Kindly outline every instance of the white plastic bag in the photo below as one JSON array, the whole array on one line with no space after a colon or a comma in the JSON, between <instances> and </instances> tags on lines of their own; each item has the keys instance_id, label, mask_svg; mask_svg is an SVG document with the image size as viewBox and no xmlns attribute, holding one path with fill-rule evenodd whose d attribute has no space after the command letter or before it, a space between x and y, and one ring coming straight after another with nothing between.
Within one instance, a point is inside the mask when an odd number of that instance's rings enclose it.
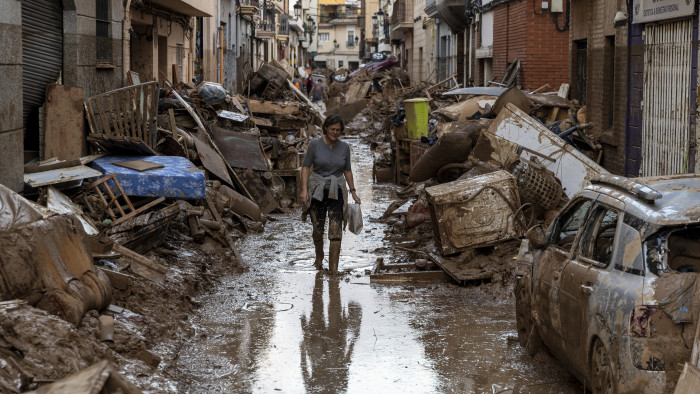
<instances>
[{"instance_id":1,"label":"white plastic bag","mask_svg":"<svg viewBox=\"0 0 700 394\"><path fill-rule=\"evenodd\" d=\"M352 204L348 204L348 226L350 231L356 235L359 235L363 228L363 222L361 208L360 204L356 204L350 203Z\"/></svg>"}]
</instances>

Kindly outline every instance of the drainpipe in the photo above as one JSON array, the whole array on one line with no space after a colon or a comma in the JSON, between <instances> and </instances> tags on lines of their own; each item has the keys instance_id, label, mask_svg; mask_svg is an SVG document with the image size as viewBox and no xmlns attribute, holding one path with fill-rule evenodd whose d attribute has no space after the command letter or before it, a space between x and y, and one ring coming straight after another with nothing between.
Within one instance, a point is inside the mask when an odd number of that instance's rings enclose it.
<instances>
[{"instance_id":1,"label":"drainpipe","mask_svg":"<svg viewBox=\"0 0 700 394\"><path fill-rule=\"evenodd\" d=\"M222 86L224 85L223 78L223 29L221 29L221 0L217 0L217 23L216 28L219 44L219 48L217 49L219 56L219 82Z\"/></svg>"},{"instance_id":2,"label":"drainpipe","mask_svg":"<svg viewBox=\"0 0 700 394\"><path fill-rule=\"evenodd\" d=\"M125 0L123 4L124 4L124 13L122 21L122 71L121 75L122 81L122 86L126 85L128 81L126 75L127 71L130 70L130 36L129 31L131 27L129 12L130 8L131 0Z\"/></svg>"},{"instance_id":3,"label":"drainpipe","mask_svg":"<svg viewBox=\"0 0 700 394\"><path fill-rule=\"evenodd\" d=\"M438 17L434 17L434 21L436 28L436 68L435 72L436 78L436 83L441 80L440 79L439 73L440 55L440 32L439 25L440 25Z\"/></svg>"}]
</instances>

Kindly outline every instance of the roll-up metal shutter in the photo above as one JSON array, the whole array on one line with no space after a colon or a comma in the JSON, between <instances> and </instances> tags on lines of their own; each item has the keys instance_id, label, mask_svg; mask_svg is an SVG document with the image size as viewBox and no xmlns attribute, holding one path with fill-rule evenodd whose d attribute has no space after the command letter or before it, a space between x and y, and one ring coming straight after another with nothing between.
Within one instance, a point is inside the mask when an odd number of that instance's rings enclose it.
<instances>
[{"instance_id":1,"label":"roll-up metal shutter","mask_svg":"<svg viewBox=\"0 0 700 394\"><path fill-rule=\"evenodd\" d=\"M22 28L22 41L23 89L23 125L27 128L27 118L31 112L42 105L45 99L46 85L56 81L62 68L63 58L63 15L60 0L23 0L21 4Z\"/></svg>"},{"instance_id":2,"label":"roll-up metal shutter","mask_svg":"<svg viewBox=\"0 0 700 394\"><path fill-rule=\"evenodd\" d=\"M648 23L645 27L645 48L643 104L642 159L640 175L645 176L668 175L687 172L687 166L690 132L690 119L691 77L692 73L693 23L690 19L656 25Z\"/></svg>"}]
</instances>

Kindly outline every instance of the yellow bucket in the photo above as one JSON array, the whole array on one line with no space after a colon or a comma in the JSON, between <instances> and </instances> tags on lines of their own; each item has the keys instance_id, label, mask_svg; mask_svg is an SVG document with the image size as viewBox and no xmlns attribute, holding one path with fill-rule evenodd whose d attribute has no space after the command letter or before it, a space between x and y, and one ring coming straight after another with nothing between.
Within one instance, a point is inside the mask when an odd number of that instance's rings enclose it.
<instances>
[{"instance_id":1,"label":"yellow bucket","mask_svg":"<svg viewBox=\"0 0 700 394\"><path fill-rule=\"evenodd\" d=\"M415 98L403 101L405 109L407 125L408 139L418 139L428 136L429 104L429 98Z\"/></svg>"}]
</instances>

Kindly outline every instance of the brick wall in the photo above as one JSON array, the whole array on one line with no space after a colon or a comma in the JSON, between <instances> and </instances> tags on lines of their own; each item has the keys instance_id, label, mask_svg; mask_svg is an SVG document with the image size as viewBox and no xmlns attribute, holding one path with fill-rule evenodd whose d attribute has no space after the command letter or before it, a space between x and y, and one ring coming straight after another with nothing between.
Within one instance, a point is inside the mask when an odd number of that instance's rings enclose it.
<instances>
[{"instance_id":1,"label":"brick wall","mask_svg":"<svg viewBox=\"0 0 700 394\"><path fill-rule=\"evenodd\" d=\"M499 7L494 10L493 54L493 70L494 80L499 81L505 73L508 63L520 59L523 68L526 57L527 17L525 14L527 9L528 0L521 0L507 3ZM521 71L518 76L518 84L524 87L524 73Z\"/></svg>"},{"instance_id":2,"label":"brick wall","mask_svg":"<svg viewBox=\"0 0 700 394\"><path fill-rule=\"evenodd\" d=\"M524 14L526 18L525 25L526 31L524 36L525 46L525 62L521 58L522 79L519 75L519 83L525 90L534 90L546 84L550 85L553 90L557 90L562 83L568 83L569 55L569 29L562 32L558 31L551 13L545 12L540 15L534 13L542 13L539 0L534 6L532 1L523 1ZM561 29L565 26L566 13L558 15L558 24Z\"/></svg>"},{"instance_id":3,"label":"brick wall","mask_svg":"<svg viewBox=\"0 0 700 394\"><path fill-rule=\"evenodd\" d=\"M519 0L510 2L496 8L494 13L493 71L495 80L500 80L505 73L509 63L520 60L521 64L521 70L518 75L518 85L525 90L534 90L547 83L554 89L558 89L560 83L568 83L569 43L569 36L568 31L560 32L556 29L550 13L539 15L534 14L542 12L538 1L535 9L532 2L527 0ZM565 13L559 16L559 27L565 26Z\"/></svg>"}]
</instances>

